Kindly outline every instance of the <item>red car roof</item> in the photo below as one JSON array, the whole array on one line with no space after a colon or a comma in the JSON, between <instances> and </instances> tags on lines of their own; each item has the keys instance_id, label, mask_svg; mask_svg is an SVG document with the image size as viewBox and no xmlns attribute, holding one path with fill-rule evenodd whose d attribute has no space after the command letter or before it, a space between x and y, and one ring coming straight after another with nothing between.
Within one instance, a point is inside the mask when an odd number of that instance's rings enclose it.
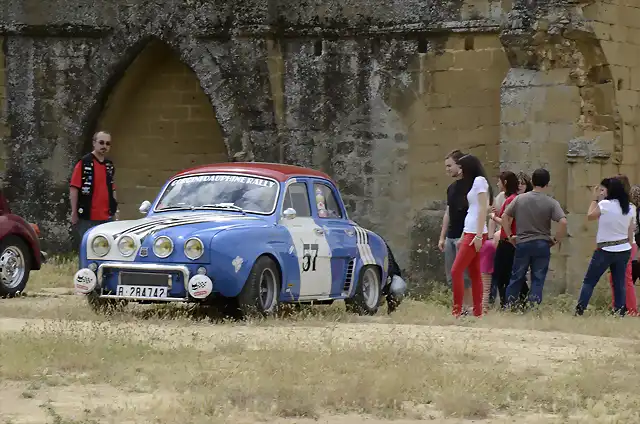
<instances>
[{"instance_id":1,"label":"red car roof","mask_svg":"<svg viewBox=\"0 0 640 424\"><path fill-rule=\"evenodd\" d=\"M257 176L267 177L272 178L280 182L285 182L288 178L295 177L312 177L323 178L333 182L331 178L326 173L308 168L304 167L274 163L256 162L229 162L225 163L220 163L204 165L188 169L178 173L173 177L203 173L223 172L240 173L250 173Z\"/></svg>"}]
</instances>

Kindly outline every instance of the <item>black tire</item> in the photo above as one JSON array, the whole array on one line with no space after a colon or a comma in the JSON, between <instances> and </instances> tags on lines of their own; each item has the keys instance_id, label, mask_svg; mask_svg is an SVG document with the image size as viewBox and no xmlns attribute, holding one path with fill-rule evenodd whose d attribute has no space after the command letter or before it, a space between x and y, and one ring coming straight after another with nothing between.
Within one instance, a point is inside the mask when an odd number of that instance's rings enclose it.
<instances>
[{"instance_id":1,"label":"black tire","mask_svg":"<svg viewBox=\"0 0 640 424\"><path fill-rule=\"evenodd\" d=\"M248 277L239 295L237 296L238 308L242 317L254 316L263 317L272 316L276 314L278 307L281 288L281 276L277 265L269 256L261 256L254 264ZM267 291L263 297L263 288Z\"/></svg>"},{"instance_id":2,"label":"black tire","mask_svg":"<svg viewBox=\"0 0 640 424\"><path fill-rule=\"evenodd\" d=\"M401 270L393 255L393 254L389 246L385 241L386 249L387 247L388 256L387 283L384 288L383 294L386 298L387 304L387 311L389 315L396 310L402 302L402 298L399 297L391 293L390 289L393 276L396 275L402 279Z\"/></svg>"},{"instance_id":3,"label":"black tire","mask_svg":"<svg viewBox=\"0 0 640 424\"><path fill-rule=\"evenodd\" d=\"M354 297L345 300L347 311L356 313L359 315L375 315L378 311L382 296L382 285L380 279L380 273L378 267L367 265L360 270ZM366 281L367 287L363 287ZM375 284L371 288L370 284ZM364 280L369 279L369 281Z\"/></svg>"},{"instance_id":4,"label":"black tire","mask_svg":"<svg viewBox=\"0 0 640 424\"><path fill-rule=\"evenodd\" d=\"M32 257L30 247L19 237L11 235L4 238L0 243L0 297L13 297L23 292L26 287L29 277L32 264ZM13 275L14 279L9 276L4 274L4 272L9 272ZM18 271L17 275L14 268L19 266L22 271Z\"/></svg>"},{"instance_id":5,"label":"black tire","mask_svg":"<svg viewBox=\"0 0 640 424\"><path fill-rule=\"evenodd\" d=\"M387 272L389 276L398 275L396 276L402 277L400 268L394 257L390 248L388 244L385 243L387 249L389 261L388 268Z\"/></svg>"}]
</instances>

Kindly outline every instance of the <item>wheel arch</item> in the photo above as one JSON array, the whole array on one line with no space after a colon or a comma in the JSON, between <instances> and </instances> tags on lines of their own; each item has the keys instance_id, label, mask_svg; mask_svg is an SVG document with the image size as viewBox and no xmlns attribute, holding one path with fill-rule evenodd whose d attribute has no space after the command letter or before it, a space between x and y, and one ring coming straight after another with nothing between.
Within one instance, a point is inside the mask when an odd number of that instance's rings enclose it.
<instances>
[{"instance_id":1,"label":"wheel arch","mask_svg":"<svg viewBox=\"0 0 640 424\"><path fill-rule=\"evenodd\" d=\"M388 269L385 269L385 260L388 256L388 248L386 243L384 239L379 235L373 231L367 230L369 238L369 244L375 260L375 264L370 264L378 269L380 281L382 285L386 279L388 275Z\"/></svg>"},{"instance_id":2,"label":"wheel arch","mask_svg":"<svg viewBox=\"0 0 640 424\"><path fill-rule=\"evenodd\" d=\"M268 257L274 261L278 270L280 279L280 290L282 290L284 281L283 282L284 278L283 270L282 266L279 260L273 252L267 252L269 251L261 253L257 256L254 262L254 264L262 257Z\"/></svg>"},{"instance_id":3,"label":"wheel arch","mask_svg":"<svg viewBox=\"0 0 640 424\"><path fill-rule=\"evenodd\" d=\"M23 235L17 232L10 232L4 235L3 240L9 237L15 237L19 239L26 245L30 259L30 267L29 271L34 270L40 270L41 266L41 262L39 259L39 251L38 253L38 257L36 257L32 246L29 240Z\"/></svg>"}]
</instances>

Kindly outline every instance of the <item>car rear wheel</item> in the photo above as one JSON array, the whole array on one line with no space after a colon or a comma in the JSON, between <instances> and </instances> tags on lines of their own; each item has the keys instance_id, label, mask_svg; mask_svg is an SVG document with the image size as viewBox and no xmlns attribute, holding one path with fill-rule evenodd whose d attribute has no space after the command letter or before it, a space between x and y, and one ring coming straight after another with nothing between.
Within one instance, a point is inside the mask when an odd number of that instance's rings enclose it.
<instances>
[{"instance_id":1,"label":"car rear wheel","mask_svg":"<svg viewBox=\"0 0 640 424\"><path fill-rule=\"evenodd\" d=\"M269 256L261 256L255 263L243 288L237 298L239 309L243 317L251 316L255 315L264 317L274 315L277 309L281 285L281 276L277 265Z\"/></svg>"},{"instance_id":2,"label":"car rear wheel","mask_svg":"<svg viewBox=\"0 0 640 424\"><path fill-rule=\"evenodd\" d=\"M29 277L31 266L31 257L29 248L21 238L14 236L7 236L0 243L0 296L5 297L12 297L24 291Z\"/></svg>"},{"instance_id":3,"label":"car rear wheel","mask_svg":"<svg viewBox=\"0 0 640 424\"><path fill-rule=\"evenodd\" d=\"M381 287L380 274L377 268L373 266L366 266L361 270L358 281L355 294L352 298L344 300L348 311L356 313L360 315L374 315L378 312L381 296Z\"/></svg>"}]
</instances>

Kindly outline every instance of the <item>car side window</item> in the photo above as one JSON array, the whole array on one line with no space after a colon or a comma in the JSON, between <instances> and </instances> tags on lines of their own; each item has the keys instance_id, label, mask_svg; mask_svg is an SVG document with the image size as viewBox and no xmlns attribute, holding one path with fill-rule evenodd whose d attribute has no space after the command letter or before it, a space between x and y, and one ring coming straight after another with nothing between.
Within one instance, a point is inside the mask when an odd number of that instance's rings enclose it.
<instances>
[{"instance_id":1,"label":"car side window","mask_svg":"<svg viewBox=\"0 0 640 424\"><path fill-rule=\"evenodd\" d=\"M314 188L315 200L318 212L318 216L321 218L342 218L342 213L337 201L332 190L328 185L320 183L315 183Z\"/></svg>"},{"instance_id":2,"label":"car side window","mask_svg":"<svg viewBox=\"0 0 640 424\"><path fill-rule=\"evenodd\" d=\"M296 210L296 216L301 217L311 217L310 203L306 185L305 183L293 183L288 186L283 203L283 211L289 208L292 208Z\"/></svg>"}]
</instances>

